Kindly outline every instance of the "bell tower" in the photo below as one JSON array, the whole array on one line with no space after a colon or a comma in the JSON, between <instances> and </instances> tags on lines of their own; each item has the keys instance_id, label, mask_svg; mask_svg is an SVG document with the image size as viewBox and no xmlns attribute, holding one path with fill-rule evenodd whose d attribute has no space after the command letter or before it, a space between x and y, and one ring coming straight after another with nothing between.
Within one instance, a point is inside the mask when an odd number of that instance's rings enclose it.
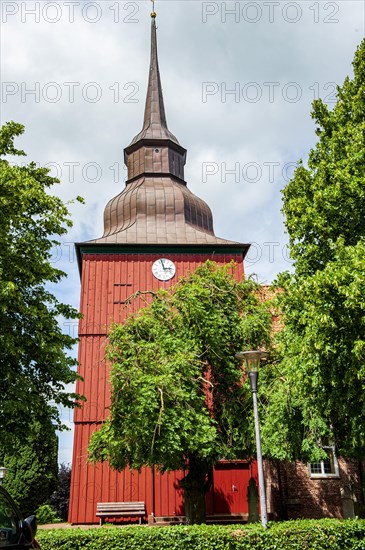
<instances>
[{"instance_id":1,"label":"bell tower","mask_svg":"<svg viewBox=\"0 0 365 550\"><path fill-rule=\"evenodd\" d=\"M215 236L211 211L208 205L189 190L184 175L187 152L167 127L157 52L156 13L151 13L151 55L143 127L124 151L124 159L128 169L128 177L124 189L107 203L104 212L104 232L101 238L75 244L81 276L81 297L80 310L83 316L79 324L79 373L83 379L77 382L77 391L88 399L74 414L75 427L69 521L76 524L97 524L96 509L97 502L121 502L145 501L147 516L183 516L182 496L177 482L183 475L180 471L161 475L152 469L145 468L140 472L132 472L127 469L119 473L111 470L107 464L90 465L87 460L87 448L91 435L107 417L110 403L109 368L105 360L105 346L110 325L114 322L123 322L127 314L124 305L129 297L138 291L148 291L168 287L209 259L223 265L233 260L238 264L238 275L243 275L243 260L250 245L233 242ZM145 304L140 298L132 304L135 312Z\"/></svg>"}]
</instances>

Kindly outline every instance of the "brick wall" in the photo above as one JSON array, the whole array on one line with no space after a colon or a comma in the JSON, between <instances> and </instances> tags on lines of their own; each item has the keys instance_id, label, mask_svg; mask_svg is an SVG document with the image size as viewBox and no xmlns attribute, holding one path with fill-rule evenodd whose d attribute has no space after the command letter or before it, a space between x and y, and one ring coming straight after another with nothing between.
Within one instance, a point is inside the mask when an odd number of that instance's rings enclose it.
<instances>
[{"instance_id":1,"label":"brick wall","mask_svg":"<svg viewBox=\"0 0 365 550\"><path fill-rule=\"evenodd\" d=\"M300 462L293 462L265 461L265 475L269 518L273 520L284 519L311 518L333 517L338 518L344 517L343 507L344 502L341 496L349 485L355 501L355 514L362 515L364 511L364 496L363 473L365 469L365 461L361 464L355 460L339 458L339 476L335 478L311 478L309 474L308 465Z\"/></svg>"}]
</instances>

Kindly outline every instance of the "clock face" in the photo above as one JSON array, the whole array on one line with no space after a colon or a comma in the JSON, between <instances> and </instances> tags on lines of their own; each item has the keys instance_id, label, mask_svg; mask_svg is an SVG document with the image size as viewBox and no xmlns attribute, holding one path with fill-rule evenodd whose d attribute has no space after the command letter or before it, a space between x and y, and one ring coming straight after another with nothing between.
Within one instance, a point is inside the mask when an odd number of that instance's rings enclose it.
<instances>
[{"instance_id":1,"label":"clock face","mask_svg":"<svg viewBox=\"0 0 365 550\"><path fill-rule=\"evenodd\" d=\"M167 281L173 278L176 272L176 268L173 262L168 259L163 258L157 260L153 263L152 270L153 275L160 281Z\"/></svg>"}]
</instances>

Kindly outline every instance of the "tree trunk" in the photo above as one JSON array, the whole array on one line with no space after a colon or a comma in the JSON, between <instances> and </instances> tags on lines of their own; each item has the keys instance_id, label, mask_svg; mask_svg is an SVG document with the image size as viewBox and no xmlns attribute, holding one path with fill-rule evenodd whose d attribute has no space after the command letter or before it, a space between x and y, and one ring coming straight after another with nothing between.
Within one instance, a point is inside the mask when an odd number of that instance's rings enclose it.
<instances>
[{"instance_id":1,"label":"tree trunk","mask_svg":"<svg viewBox=\"0 0 365 550\"><path fill-rule=\"evenodd\" d=\"M184 491L184 500L186 520L187 524L201 524L206 522L206 515L205 496L212 484L212 468L205 462L194 456L190 456L188 462L188 474L179 482Z\"/></svg>"}]
</instances>

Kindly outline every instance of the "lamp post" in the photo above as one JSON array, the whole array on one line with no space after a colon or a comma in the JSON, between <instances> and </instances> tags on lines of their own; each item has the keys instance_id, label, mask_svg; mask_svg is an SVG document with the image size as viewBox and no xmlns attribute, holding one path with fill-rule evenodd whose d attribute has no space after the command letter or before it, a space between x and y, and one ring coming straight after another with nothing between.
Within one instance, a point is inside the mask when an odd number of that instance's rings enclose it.
<instances>
[{"instance_id":1,"label":"lamp post","mask_svg":"<svg viewBox=\"0 0 365 550\"><path fill-rule=\"evenodd\" d=\"M267 514L266 495L264 481L263 466L261 444L259 418L257 399L257 387L259 366L262 358L266 358L268 354L265 352L259 350L240 352L234 356L241 361L241 364L245 362L250 382L253 399L255 426L256 444L258 468L259 490L260 500L261 522L263 527L267 529Z\"/></svg>"},{"instance_id":2,"label":"lamp post","mask_svg":"<svg viewBox=\"0 0 365 550\"><path fill-rule=\"evenodd\" d=\"M0 467L0 486L1 486L6 475L7 469L4 467Z\"/></svg>"}]
</instances>

